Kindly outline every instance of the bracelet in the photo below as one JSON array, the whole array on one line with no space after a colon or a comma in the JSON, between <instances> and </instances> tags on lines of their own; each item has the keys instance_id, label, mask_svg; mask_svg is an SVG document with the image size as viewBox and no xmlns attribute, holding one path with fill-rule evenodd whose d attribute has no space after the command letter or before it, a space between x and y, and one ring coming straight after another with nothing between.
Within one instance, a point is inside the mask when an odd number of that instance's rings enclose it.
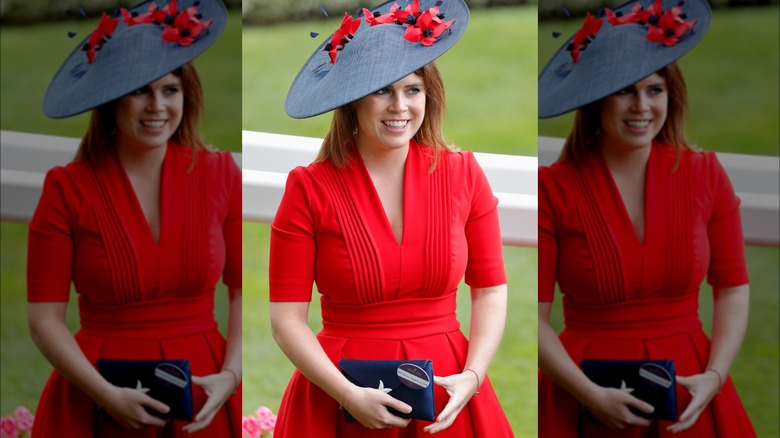
<instances>
[{"instance_id":1,"label":"bracelet","mask_svg":"<svg viewBox=\"0 0 780 438\"><path fill-rule=\"evenodd\" d=\"M475 376L477 380L477 388L474 394L474 395L478 395L479 393L479 388L481 385L479 376L477 372L472 369L468 368L465 368L463 371L464 374L467 370L468 371L472 372Z\"/></svg>"},{"instance_id":2,"label":"bracelet","mask_svg":"<svg viewBox=\"0 0 780 438\"><path fill-rule=\"evenodd\" d=\"M718 378L719 383L718 387L719 389L719 391L723 384L723 380L721 375L718 371L713 368L709 368L704 372L709 371L711 371L715 373Z\"/></svg>"},{"instance_id":3,"label":"bracelet","mask_svg":"<svg viewBox=\"0 0 780 438\"><path fill-rule=\"evenodd\" d=\"M344 389L343 394L342 400L337 401L339 404L341 409L347 410L348 409L348 405L347 394L349 388L349 384L347 384Z\"/></svg>"},{"instance_id":4,"label":"bracelet","mask_svg":"<svg viewBox=\"0 0 780 438\"><path fill-rule=\"evenodd\" d=\"M239 384L239 380L235 372L234 372L228 368L225 368L220 371L226 371L230 373L234 379L234 391L236 390Z\"/></svg>"}]
</instances>

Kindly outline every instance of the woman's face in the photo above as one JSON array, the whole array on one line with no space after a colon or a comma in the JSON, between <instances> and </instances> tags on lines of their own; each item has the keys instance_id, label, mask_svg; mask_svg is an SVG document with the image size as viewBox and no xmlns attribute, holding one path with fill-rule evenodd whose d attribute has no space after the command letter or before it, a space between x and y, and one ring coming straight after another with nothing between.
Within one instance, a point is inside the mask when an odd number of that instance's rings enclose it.
<instances>
[{"instance_id":1,"label":"woman's face","mask_svg":"<svg viewBox=\"0 0 780 438\"><path fill-rule=\"evenodd\" d=\"M356 143L358 148L395 149L406 147L419 129L425 116L425 109L426 97L422 76L412 73L399 81L359 100L354 103L358 125L358 132L356 136Z\"/></svg>"},{"instance_id":2,"label":"woman's face","mask_svg":"<svg viewBox=\"0 0 780 438\"><path fill-rule=\"evenodd\" d=\"M122 147L128 147L136 149L154 149L165 145L178 128L182 118L184 97L180 78L171 73L152 83L120 98L116 103L115 112L117 128L117 146Z\"/></svg>"},{"instance_id":3,"label":"woman's face","mask_svg":"<svg viewBox=\"0 0 780 438\"><path fill-rule=\"evenodd\" d=\"M601 126L600 142L602 147L613 148L641 148L650 146L653 140L661 130L667 118L668 95L666 81L660 74L654 74L634 84L607 97L601 102L599 111Z\"/></svg>"}]
</instances>

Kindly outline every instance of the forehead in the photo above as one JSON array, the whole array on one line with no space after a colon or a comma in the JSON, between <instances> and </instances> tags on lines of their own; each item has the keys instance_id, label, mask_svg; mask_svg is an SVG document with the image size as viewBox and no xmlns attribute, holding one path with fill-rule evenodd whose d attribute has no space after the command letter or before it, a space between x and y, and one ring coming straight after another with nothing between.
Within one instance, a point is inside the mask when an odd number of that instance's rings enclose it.
<instances>
[{"instance_id":1,"label":"forehead","mask_svg":"<svg viewBox=\"0 0 780 438\"><path fill-rule=\"evenodd\" d=\"M415 73L411 73L411 74L405 77L391 85L391 87L402 87L414 84L420 84L423 82L421 76Z\"/></svg>"},{"instance_id":2,"label":"forehead","mask_svg":"<svg viewBox=\"0 0 780 438\"><path fill-rule=\"evenodd\" d=\"M654 73L635 83L634 86L641 88L644 87L653 85L664 84L666 83L666 79L658 73Z\"/></svg>"}]
</instances>

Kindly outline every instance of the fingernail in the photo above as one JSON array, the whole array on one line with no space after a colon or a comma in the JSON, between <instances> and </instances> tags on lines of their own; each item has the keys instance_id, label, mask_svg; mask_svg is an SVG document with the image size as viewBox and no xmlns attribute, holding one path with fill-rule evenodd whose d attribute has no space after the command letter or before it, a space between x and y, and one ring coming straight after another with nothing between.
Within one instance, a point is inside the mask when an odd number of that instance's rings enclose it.
<instances>
[{"instance_id":1,"label":"fingernail","mask_svg":"<svg viewBox=\"0 0 780 438\"><path fill-rule=\"evenodd\" d=\"M407 414L412 412L412 408L409 406L407 406L401 411Z\"/></svg>"}]
</instances>

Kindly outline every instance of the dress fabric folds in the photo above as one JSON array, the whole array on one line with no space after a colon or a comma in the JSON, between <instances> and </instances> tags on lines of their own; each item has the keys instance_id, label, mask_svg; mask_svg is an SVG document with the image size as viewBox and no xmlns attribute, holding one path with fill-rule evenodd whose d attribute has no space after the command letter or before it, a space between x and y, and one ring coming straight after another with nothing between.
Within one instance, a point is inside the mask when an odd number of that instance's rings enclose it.
<instances>
[{"instance_id":1,"label":"dress fabric folds","mask_svg":"<svg viewBox=\"0 0 780 438\"><path fill-rule=\"evenodd\" d=\"M685 376L705 372L709 356L710 344L698 316L699 287L704 279L716 289L748 284L738 200L723 168L714 153L682 150L676 170L676 150L670 146L653 144L647 168L645 187L645 235L643 241L638 238L612 177L600 154L593 154L577 167L568 160L540 168L539 207L539 302L552 302L556 280L563 295L565 328L559 337L574 362L579 364L582 359L673 359L678 375ZM730 377L690 430L675 434L665 431L671 422L655 420L649 428L609 429L585 414L577 400L539 371L539 437L700 437L737 438L756 436ZM682 385L677 385L678 415L690 404L691 396Z\"/></svg>"},{"instance_id":2,"label":"dress fabric folds","mask_svg":"<svg viewBox=\"0 0 780 438\"><path fill-rule=\"evenodd\" d=\"M220 372L227 346L214 318L214 288L220 277L230 289L241 287L241 172L228 152L199 151L192 168L192 148L169 142L163 164L161 183L161 228L159 242L155 241L131 184L117 155L110 152L95 166L80 161L52 169L46 176L43 192L29 229L28 275L28 302L68 302L71 281L78 295L80 327L74 338L92 365L99 359L190 359L193 375L202 376ZM165 428L150 427L140 430L123 429L107 417L87 395L70 383L55 370L46 384L37 409L34 427L35 437L239 437L241 417L241 388L229 399L208 428L191 435L180 431L185 422L171 420ZM194 413L201 409L207 397L200 387L192 384Z\"/></svg>"},{"instance_id":3,"label":"dress fabric folds","mask_svg":"<svg viewBox=\"0 0 780 438\"><path fill-rule=\"evenodd\" d=\"M341 359L432 359L434 374L443 376L462 372L469 345L459 326L455 312L457 286L465 272L465 281L474 288L506 284L496 206L497 202L484 175L471 153L446 152L440 155L434 172L428 173L432 162L431 148L411 142L404 173L403 226L401 243L396 239L370 177L358 153L352 152L348 166L337 170L330 162L319 162L292 170L271 231L270 301L310 302L314 281L321 296L323 327L317 338L334 365ZM295 370L282 400L274 437L420 437L428 421L414 420L405 428L370 430L357 423L346 423L337 402ZM450 428L438 434L446 437L513 437L510 426L487 378ZM436 415L443 409L449 397L438 385L434 391Z\"/></svg>"}]
</instances>

